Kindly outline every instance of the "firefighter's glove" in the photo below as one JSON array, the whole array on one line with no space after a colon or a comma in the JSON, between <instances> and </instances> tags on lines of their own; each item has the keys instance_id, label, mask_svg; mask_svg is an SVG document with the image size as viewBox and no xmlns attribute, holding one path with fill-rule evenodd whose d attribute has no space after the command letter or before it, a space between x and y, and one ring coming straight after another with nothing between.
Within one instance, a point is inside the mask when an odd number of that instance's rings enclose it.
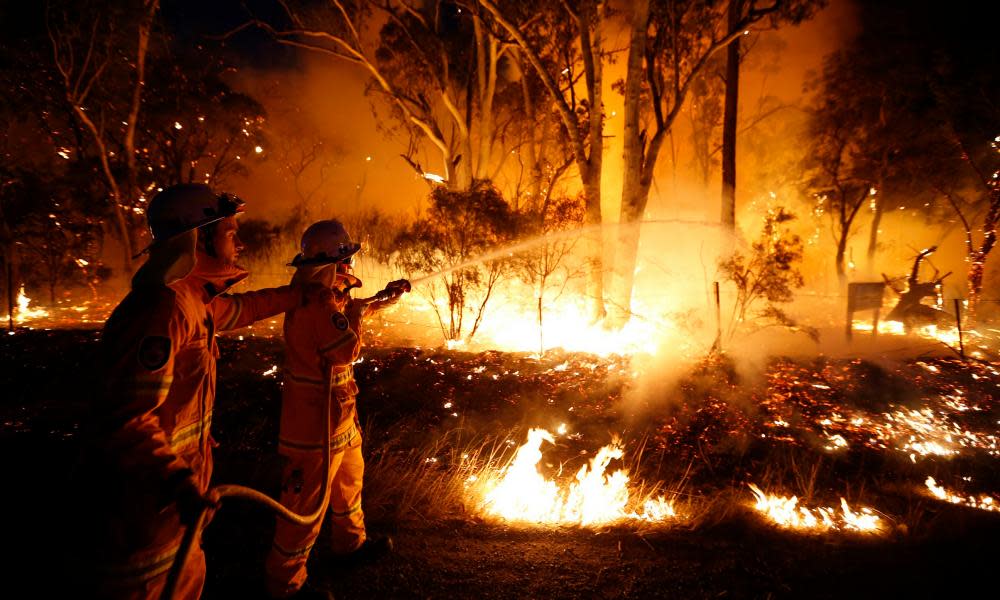
<instances>
[{"instance_id":1,"label":"firefighter's glove","mask_svg":"<svg viewBox=\"0 0 1000 600\"><path fill-rule=\"evenodd\" d=\"M193 477L189 477L179 485L176 495L176 504L181 524L188 527L194 527L202 511L207 511L205 526L209 523L214 515L215 510L219 507L219 502L216 497L201 492Z\"/></svg>"},{"instance_id":2,"label":"firefighter's glove","mask_svg":"<svg viewBox=\"0 0 1000 600\"><path fill-rule=\"evenodd\" d=\"M388 283L385 288L376 294L374 302L369 305L371 309L376 311L389 306L396 304L403 294L411 291L411 286L408 280L403 279L393 281Z\"/></svg>"},{"instance_id":3,"label":"firefighter's glove","mask_svg":"<svg viewBox=\"0 0 1000 600\"><path fill-rule=\"evenodd\" d=\"M400 279L388 283L382 292L379 293L380 301L384 297L383 301L389 304L395 304L403 294L411 291L411 285L409 281L405 279Z\"/></svg>"}]
</instances>

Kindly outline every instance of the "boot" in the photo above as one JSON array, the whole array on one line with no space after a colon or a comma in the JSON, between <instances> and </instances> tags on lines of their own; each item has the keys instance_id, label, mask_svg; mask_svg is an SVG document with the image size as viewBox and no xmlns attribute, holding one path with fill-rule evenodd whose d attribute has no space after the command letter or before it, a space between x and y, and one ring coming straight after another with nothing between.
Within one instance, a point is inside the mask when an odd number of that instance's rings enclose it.
<instances>
[{"instance_id":1,"label":"boot","mask_svg":"<svg viewBox=\"0 0 1000 600\"><path fill-rule=\"evenodd\" d=\"M375 562L393 552L393 542L391 537L385 536L367 538L359 548L346 555L341 558L341 563L350 566L356 566Z\"/></svg>"}]
</instances>

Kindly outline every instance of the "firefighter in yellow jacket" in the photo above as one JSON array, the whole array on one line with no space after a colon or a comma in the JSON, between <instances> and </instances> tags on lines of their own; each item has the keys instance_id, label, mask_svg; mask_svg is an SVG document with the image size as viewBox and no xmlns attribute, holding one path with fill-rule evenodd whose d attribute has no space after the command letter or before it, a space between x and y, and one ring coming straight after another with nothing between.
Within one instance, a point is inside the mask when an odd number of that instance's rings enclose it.
<instances>
[{"instance_id":1,"label":"firefighter in yellow jacket","mask_svg":"<svg viewBox=\"0 0 1000 600\"><path fill-rule=\"evenodd\" d=\"M242 211L243 202L234 196L214 193L207 185L183 184L163 190L149 204L148 219L153 238L148 260L133 278L131 291L109 317L102 335L103 384L95 403L96 463L104 483L106 518L102 519L102 538L94 540L100 562L98 596L110 598L159 598L184 533L201 510L215 505L206 495L211 476L213 440L210 433L216 385L217 331L236 329L304 304L307 293L303 286L289 286L241 294L225 293L248 274L235 263L242 247L237 234L236 214ZM175 598L199 598L205 577L205 559L199 543L194 543L186 567L177 580Z\"/></svg>"},{"instance_id":2,"label":"firefighter in yellow jacket","mask_svg":"<svg viewBox=\"0 0 1000 600\"><path fill-rule=\"evenodd\" d=\"M279 451L285 461L280 502L296 513L312 514L320 501L325 477L329 486L330 546L334 553L352 561L371 559L392 549L390 538L368 538L360 502L364 467L355 398L358 391L351 368L362 346L362 319L367 312L395 302L404 290L403 281L390 283L374 303L361 303L350 298L349 291L362 283L350 273L353 257L360 249L337 220L325 220L311 225L302 236L302 252L290 263L297 268L291 283L319 282L333 290L333 306L311 305L293 309L285 314L284 331L286 346ZM266 562L267 588L272 597L285 598L299 593L307 578L306 561L322 527L322 517L312 526L299 526L278 518L273 544ZM330 471L323 473L324 432L323 415L330 400Z\"/></svg>"}]
</instances>

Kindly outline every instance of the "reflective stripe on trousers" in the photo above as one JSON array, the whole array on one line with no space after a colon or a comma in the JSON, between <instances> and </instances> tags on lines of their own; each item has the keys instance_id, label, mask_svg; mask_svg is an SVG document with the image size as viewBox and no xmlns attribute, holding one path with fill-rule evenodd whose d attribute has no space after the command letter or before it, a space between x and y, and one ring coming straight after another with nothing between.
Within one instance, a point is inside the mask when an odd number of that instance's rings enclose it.
<instances>
[{"instance_id":1,"label":"reflective stripe on trousers","mask_svg":"<svg viewBox=\"0 0 1000 600\"><path fill-rule=\"evenodd\" d=\"M107 567L103 575L97 597L116 600L159 600L166 582L167 577L179 550L180 539L177 539L164 548L138 553L128 562ZM192 545L184 570L179 576L175 590L174 600L197 600L201 595L206 575L205 556L199 539Z\"/></svg>"},{"instance_id":2,"label":"reflective stripe on trousers","mask_svg":"<svg viewBox=\"0 0 1000 600\"><path fill-rule=\"evenodd\" d=\"M357 549L365 540L364 516L361 507L361 494L364 466L361 450L361 437L351 422L351 429L343 433L353 434L348 443L339 451L331 452L329 473L323 474L323 451L303 450L282 446L281 453L289 461L284 468L280 501L291 510L300 514L312 513L321 499L323 476L329 477L330 497L328 506L323 508L324 513L328 512L331 520L329 544L334 553L345 554ZM274 597L285 597L294 593L303 585L307 576L306 565L309 554L320 532L322 519L310 526L300 526L278 518L272 548L265 562L268 591Z\"/></svg>"}]
</instances>

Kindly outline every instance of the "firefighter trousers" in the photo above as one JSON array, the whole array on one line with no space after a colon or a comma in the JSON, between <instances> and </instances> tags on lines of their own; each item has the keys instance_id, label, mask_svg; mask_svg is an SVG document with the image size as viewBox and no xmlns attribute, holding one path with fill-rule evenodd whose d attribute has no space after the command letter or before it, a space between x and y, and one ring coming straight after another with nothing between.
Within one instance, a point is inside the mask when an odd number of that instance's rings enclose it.
<instances>
[{"instance_id":1,"label":"firefighter trousers","mask_svg":"<svg viewBox=\"0 0 1000 600\"><path fill-rule=\"evenodd\" d=\"M330 520L330 548L336 554L347 554L359 548L366 538L361 501L364 466L361 450L361 436L352 420L349 429L332 433L329 471L323 474L323 449L294 448L290 443L279 443L279 451L287 461L283 471L281 503L297 514L311 514L320 502L324 476L329 480L330 494L328 506L323 507L323 513L328 513ZM306 562L320 532L323 519L318 519L311 527L294 524L278 517L273 543L265 564L268 592L275 598L287 597L299 590L307 578Z\"/></svg>"},{"instance_id":2,"label":"firefighter trousers","mask_svg":"<svg viewBox=\"0 0 1000 600\"><path fill-rule=\"evenodd\" d=\"M181 543L182 530L170 543L138 552L131 556L129 560L112 567L100 585L99 597L120 600L158 600L161 596L167 580L168 574L176 559ZM191 546L184 570L179 575L173 596L174 600L196 600L200 597L206 576L206 562L200 539L196 539Z\"/></svg>"}]
</instances>

